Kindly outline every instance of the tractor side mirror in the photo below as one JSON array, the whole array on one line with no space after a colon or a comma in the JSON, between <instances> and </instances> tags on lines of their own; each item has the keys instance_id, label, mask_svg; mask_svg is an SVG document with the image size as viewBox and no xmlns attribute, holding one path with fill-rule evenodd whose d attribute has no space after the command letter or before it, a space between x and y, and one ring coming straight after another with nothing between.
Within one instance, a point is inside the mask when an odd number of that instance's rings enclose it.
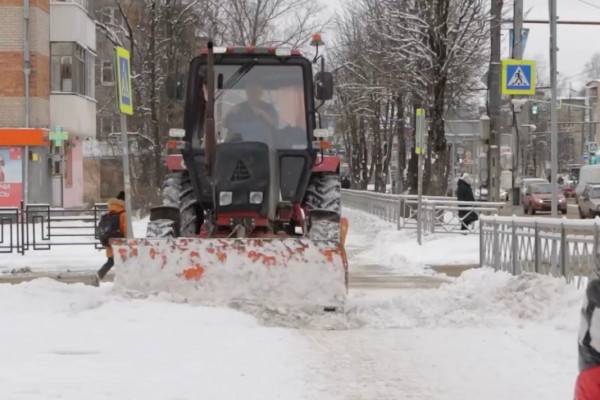
<instances>
[{"instance_id":1,"label":"tractor side mirror","mask_svg":"<svg viewBox=\"0 0 600 400\"><path fill-rule=\"evenodd\" d=\"M333 75L331 72L327 72L321 71L316 74L315 82L316 86L316 99L324 101L329 100L333 98Z\"/></svg>"},{"instance_id":2,"label":"tractor side mirror","mask_svg":"<svg viewBox=\"0 0 600 400\"><path fill-rule=\"evenodd\" d=\"M166 87L167 97L172 100L179 101L184 101L185 97L185 78L183 74L175 74L167 77L165 85Z\"/></svg>"}]
</instances>

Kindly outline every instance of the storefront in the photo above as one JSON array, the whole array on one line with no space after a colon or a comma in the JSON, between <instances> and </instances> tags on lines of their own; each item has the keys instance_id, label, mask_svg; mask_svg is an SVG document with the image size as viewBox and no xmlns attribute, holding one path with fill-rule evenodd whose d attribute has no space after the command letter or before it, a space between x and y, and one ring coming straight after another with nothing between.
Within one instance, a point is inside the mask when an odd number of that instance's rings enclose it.
<instances>
[{"instance_id":1,"label":"storefront","mask_svg":"<svg viewBox=\"0 0 600 400\"><path fill-rule=\"evenodd\" d=\"M49 154L49 144L46 130L37 128L0 128L0 207L18 207L22 201L27 198L29 203L50 203L51 196Z\"/></svg>"}]
</instances>

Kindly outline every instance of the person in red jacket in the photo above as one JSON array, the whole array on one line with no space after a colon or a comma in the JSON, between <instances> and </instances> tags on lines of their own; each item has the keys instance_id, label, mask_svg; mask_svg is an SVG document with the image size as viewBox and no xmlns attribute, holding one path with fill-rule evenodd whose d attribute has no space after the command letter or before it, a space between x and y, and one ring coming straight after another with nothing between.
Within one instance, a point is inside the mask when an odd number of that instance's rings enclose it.
<instances>
[{"instance_id":1,"label":"person in red jacket","mask_svg":"<svg viewBox=\"0 0 600 400\"><path fill-rule=\"evenodd\" d=\"M575 400L600 400L600 279L592 279L588 285L584 302L581 313L581 321L578 344L579 356L579 365L580 373L576 381L575 394Z\"/></svg>"},{"instance_id":2,"label":"person in red jacket","mask_svg":"<svg viewBox=\"0 0 600 400\"><path fill-rule=\"evenodd\" d=\"M121 191L116 198L112 198L107 201L109 214L119 214L119 227L122 237L127 237L127 232L126 213L124 200L126 195ZM114 265L113 249L107 245L106 250L107 262L97 271L97 282L101 281Z\"/></svg>"}]
</instances>

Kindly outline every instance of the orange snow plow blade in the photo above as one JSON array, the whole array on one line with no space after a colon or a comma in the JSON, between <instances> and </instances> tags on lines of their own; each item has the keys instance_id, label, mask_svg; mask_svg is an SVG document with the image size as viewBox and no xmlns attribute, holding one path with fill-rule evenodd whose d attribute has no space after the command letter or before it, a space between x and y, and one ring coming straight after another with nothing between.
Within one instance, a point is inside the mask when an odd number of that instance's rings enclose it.
<instances>
[{"instance_id":1,"label":"orange snow plow blade","mask_svg":"<svg viewBox=\"0 0 600 400\"><path fill-rule=\"evenodd\" d=\"M115 287L129 291L148 293L171 293L189 300L215 304L226 304L240 302L270 306L286 305L296 307L312 306L337 309L343 307L347 289L347 268L344 248L335 242L301 239L222 239L176 238L172 239L120 239L112 242L116 268Z\"/></svg>"}]
</instances>

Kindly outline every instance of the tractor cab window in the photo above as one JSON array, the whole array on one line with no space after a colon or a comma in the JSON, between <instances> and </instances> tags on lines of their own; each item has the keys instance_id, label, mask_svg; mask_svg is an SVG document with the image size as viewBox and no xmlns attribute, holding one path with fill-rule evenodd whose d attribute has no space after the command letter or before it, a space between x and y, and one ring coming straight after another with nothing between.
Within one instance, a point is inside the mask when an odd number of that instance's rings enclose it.
<instances>
[{"instance_id":1,"label":"tractor cab window","mask_svg":"<svg viewBox=\"0 0 600 400\"><path fill-rule=\"evenodd\" d=\"M235 65L215 65L215 120L217 140L221 142L264 142L272 148L283 149L306 149L308 140L303 79L301 66L281 65L266 66L249 64Z\"/></svg>"}]
</instances>

